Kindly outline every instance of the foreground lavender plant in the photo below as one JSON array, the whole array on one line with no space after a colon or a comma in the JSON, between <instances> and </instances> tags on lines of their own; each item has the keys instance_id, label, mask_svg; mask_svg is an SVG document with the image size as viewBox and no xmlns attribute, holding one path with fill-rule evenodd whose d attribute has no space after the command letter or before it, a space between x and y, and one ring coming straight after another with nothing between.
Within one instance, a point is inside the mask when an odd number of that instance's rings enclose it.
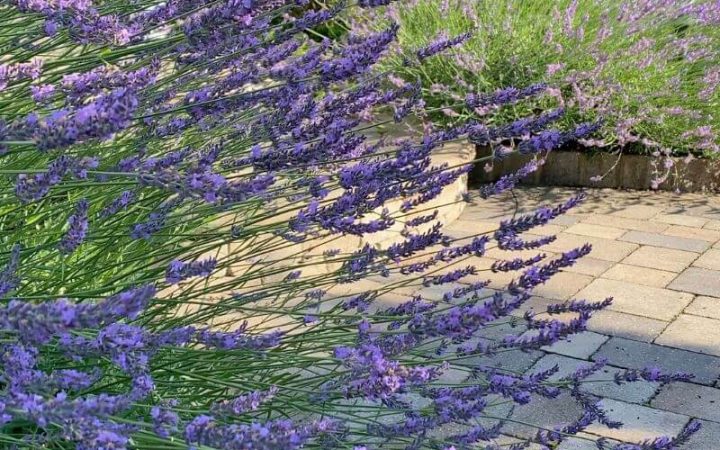
<instances>
[{"instance_id":1,"label":"foreground lavender plant","mask_svg":"<svg viewBox=\"0 0 720 450\"><path fill-rule=\"evenodd\" d=\"M580 203L582 196L499 224L499 230L456 242L442 230L443 192L471 169L471 164L446 165L433 158L442 146L459 140L486 141L522 139L521 151L540 158L568 140L590 136L594 124L568 131L544 129L564 113L554 111L503 125L468 122L388 139L372 137L364 120L378 111L394 123L421 109L417 85L384 86L371 71L400 32L396 25L336 42L309 40L316 27L340 17L346 6L320 11L306 10L302 1L260 0L251 2L170 0L166 2L14 2L0 14L19 29L0 35L0 45L9 55L0 95L0 124L3 250L0 297L13 296L0 307L2 366L0 370L0 442L6 447L290 449L312 446L343 448L463 448L479 443L492 446L506 424L501 420L483 428L474 421L495 416L492 397L519 404L569 391L585 412L577 422L531 439L549 447L595 423L618 426L582 388L583 380L601 367L584 368L558 383L548 381L553 371L522 375L489 367L493 358L539 349L584 330L591 315L611 302L582 300L552 306L540 314L517 314L538 286L592 250L585 245L553 259L509 257L482 271L476 263L490 247L514 251L540 248L554 239L523 236ZM466 98L475 108L517 103L543 91L543 85ZM642 379L666 382L690 379L688 374L667 374L652 369L622 372L607 382L628 383ZM413 68L469 36L438 41L406 63ZM493 291L487 289L494 272L515 272L513 281ZM501 195L528 171L520 171L482 194ZM648 447L682 442L697 428L693 424L677 438L637 444ZM463 383L448 383L444 377L452 370L467 374ZM512 331L498 340L485 335L505 326ZM38 63L28 58L34 53L60 56ZM451 425L467 427L450 436L442 432ZM380 288L367 288L366 278L381 279ZM387 295L414 294L388 304ZM360 2L367 8L388 2Z\"/></svg>"}]
</instances>

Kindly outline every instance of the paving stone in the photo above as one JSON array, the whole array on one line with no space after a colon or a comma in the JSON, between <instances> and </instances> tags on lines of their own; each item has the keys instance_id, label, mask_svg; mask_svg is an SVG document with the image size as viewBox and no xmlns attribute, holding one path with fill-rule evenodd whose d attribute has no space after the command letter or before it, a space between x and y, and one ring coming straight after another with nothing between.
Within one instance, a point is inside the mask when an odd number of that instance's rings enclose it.
<instances>
[{"instance_id":1,"label":"paving stone","mask_svg":"<svg viewBox=\"0 0 720 450\"><path fill-rule=\"evenodd\" d=\"M640 342L617 337L613 337L604 344L591 358L595 359L604 357L614 366L627 368L642 369L649 366L658 367L667 372L689 372L695 375L694 382L709 385L713 384L720 374L720 358L668 347Z\"/></svg>"},{"instance_id":2,"label":"paving stone","mask_svg":"<svg viewBox=\"0 0 720 450\"><path fill-rule=\"evenodd\" d=\"M578 223L566 229L565 232L573 234L596 237L610 239L614 239L618 238L624 234L627 230L607 226L583 223Z\"/></svg>"},{"instance_id":3,"label":"paving stone","mask_svg":"<svg viewBox=\"0 0 720 450\"><path fill-rule=\"evenodd\" d=\"M692 264L692 266L713 270L720 270L720 250L716 249L710 249L704 253L696 260Z\"/></svg>"},{"instance_id":4,"label":"paving stone","mask_svg":"<svg viewBox=\"0 0 720 450\"><path fill-rule=\"evenodd\" d=\"M676 273L637 266L622 264L617 264L602 274L602 278L631 282L638 284L655 287L664 287L676 277Z\"/></svg>"},{"instance_id":5,"label":"paving stone","mask_svg":"<svg viewBox=\"0 0 720 450\"><path fill-rule=\"evenodd\" d=\"M566 272L576 273L595 276L599 276L611 267L615 263L612 261L605 261L587 256L582 258L580 258L573 266L562 269Z\"/></svg>"},{"instance_id":6,"label":"paving stone","mask_svg":"<svg viewBox=\"0 0 720 450\"><path fill-rule=\"evenodd\" d=\"M720 320L713 319L692 315L682 314L669 325L655 341L658 344L685 349L702 353L720 356Z\"/></svg>"},{"instance_id":7,"label":"paving stone","mask_svg":"<svg viewBox=\"0 0 720 450\"><path fill-rule=\"evenodd\" d=\"M673 436L679 433L688 421L690 417L671 412L658 410L643 406L610 399L603 399L600 404L606 411L609 419L622 422L623 426L617 429L611 429L601 424L594 423L587 428L586 432L626 442L640 442L647 439L652 439L661 436Z\"/></svg>"},{"instance_id":8,"label":"paving stone","mask_svg":"<svg viewBox=\"0 0 720 450\"><path fill-rule=\"evenodd\" d=\"M651 246L642 246L631 254L626 258L622 260L622 264L627 264L674 272L680 272L690 265L698 256L696 253Z\"/></svg>"},{"instance_id":9,"label":"paving stone","mask_svg":"<svg viewBox=\"0 0 720 450\"><path fill-rule=\"evenodd\" d=\"M633 403L645 403L653 396L660 385L656 383L641 381L619 385L614 382L614 375L625 370L609 366L607 366L589 377L581 386L581 390L601 397L621 400ZM548 370L557 364L559 369L548 381L556 381L572 373L580 367L586 367L590 365L588 361L552 354L548 354L536 362L527 374Z\"/></svg>"},{"instance_id":10,"label":"paving stone","mask_svg":"<svg viewBox=\"0 0 720 450\"><path fill-rule=\"evenodd\" d=\"M532 401L528 404L515 406L510 419L523 423L511 422L508 421L503 431L510 435L523 438L531 438L535 436L539 427L551 429L559 425L566 425L576 420L582 416L582 408L567 392L563 392L557 398L553 399L537 396L533 396Z\"/></svg>"},{"instance_id":11,"label":"paving stone","mask_svg":"<svg viewBox=\"0 0 720 450\"><path fill-rule=\"evenodd\" d=\"M645 220L650 219L656 216L662 212L662 208L652 206L640 205L633 205L627 206L610 214L613 216L634 219Z\"/></svg>"},{"instance_id":12,"label":"paving stone","mask_svg":"<svg viewBox=\"0 0 720 450\"><path fill-rule=\"evenodd\" d=\"M667 326L668 322L658 320L634 315L626 314L608 310L595 311L588 322L587 329L593 331L606 335L622 337L647 342L652 342Z\"/></svg>"},{"instance_id":13,"label":"paving stone","mask_svg":"<svg viewBox=\"0 0 720 450\"><path fill-rule=\"evenodd\" d=\"M615 311L627 313L667 321L671 320L683 310L692 300L693 296L687 293L629 283L622 281L610 280L601 278L595 280L577 294L577 297L593 301L600 301L608 297L613 297L613 302L608 309Z\"/></svg>"},{"instance_id":14,"label":"paving stone","mask_svg":"<svg viewBox=\"0 0 720 450\"><path fill-rule=\"evenodd\" d=\"M561 233L556 240L542 248L552 252L566 252L572 249L582 246L587 243L591 244L593 248L589 256L596 259L619 262L620 261L638 248L638 244L629 243L594 237L575 235L567 233Z\"/></svg>"},{"instance_id":15,"label":"paving stone","mask_svg":"<svg viewBox=\"0 0 720 450\"><path fill-rule=\"evenodd\" d=\"M688 227L684 226L676 226L671 226L661 234L665 235L684 238L705 240L710 243L717 242L720 238L720 231Z\"/></svg>"},{"instance_id":16,"label":"paving stone","mask_svg":"<svg viewBox=\"0 0 720 450\"><path fill-rule=\"evenodd\" d=\"M707 241L696 239L691 239L672 236L667 236L662 234L650 233L638 231L629 231L618 240L622 241L635 243L639 244L695 252L700 253L711 247Z\"/></svg>"},{"instance_id":17,"label":"paving stone","mask_svg":"<svg viewBox=\"0 0 720 450\"><path fill-rule=\"evenodd\" d=\"M702 426L700 430L691 436L690 440L685 444L678 447L683 450L709 450L717 448L720 441L720 424L715 422L700 420Z\"/></svg>"},{"instance_id":18,"label":"paving stone","mask_svg":"<svg viewBox=\"0 0 720 450\"><path fill-rule=\"evenodd\" d=\"M600 437L585 433L579 433L576 435L568 438L559 444L556 450L597 450L596 442ZM621 443L615 440L607 440L606 443L611 446L615 446Z\"/></svg>"},{"instance_id":19,"label":"paving stone","mask_svg":"<svg viewBox=\"0 0 720 450\"><path fill-rule=\"evenodd\" d=\"M720 230L720 220L709 220L703 227L704 229L715 230Z\"/></svg>"},{"instance_id":20,"label":"paving stone","mask_svg":"<svg viewBox=\"0 0 720 450\"><path fill-rule=\"evenodd\" d=\"M578 292L593 280L593 276L564 272L560 272L551 277L549 281L535 288L532 292L538 296L550 299L567 300L574 296Z\"/></svg>"},{"instance_id":21,"label":"paving stone","mask_svg":"<svg viewBox=\"0 0 720 450\"><path fill-rule=\"evenodd\" d=\"M720 390L716 388L689 383L677 382L679 383L671 383L662 387L659 393L650 403L652 407L687 415L698 418L711 420L716 422L720 421Z\"/></svg>"},{"instance_id":22,"label":"paving stone","mask_svg":"<svg viewBox=\"0 0 720 450\"><path fill-rule=\"evenodd\" d=\"M691 267L687 269L668 285L668 289L673 289L678 291L689 292L701 295L720 297L720 272L704 269Z\"/></svg>"},{"instance_id":23,"label":"paving stone","mask_svg":"<svg viewBox=\"0 0 720 450\"><path fill-rule=\"evenodd\" d=\"M654 221L665 223L673 225L677 225L689 227L701 228L710 220L701 217L697 217L679 214L659 214L653 218L653 222Z\"/></svg>"},{"instance_id":24,"label":"paving stone","mask_svg":"<svg viewBox=\"0 0 720 450\"><path fill-rule=\"evenodd\" d=\"M487 367L494 368L513 373L523 373L529 369L534 363L545 354L540 351L532 351L527 353L517 350L511 350L507 351L503 351L491 357L472 357L463 359L457 362L457 364L474 368L480 365Z\"/></svg>"},{"instance_id":25,"label":"paving stone","mask_svg":"<svg viewBox=\"0 0 720 450\"><path fill-rule=\"evenodd\" d=\"M689 314L717 319L720 319L720 298L704 296L698 296L684 311L684 313Z\"/></svg>"},{"instance_id":26,"label":"paving stone","mask_svg":"<svg viewBox=\"0 0 720 450\"><path fill-rule=\"evenodd\" d=\"M572 335L565 340L556 343L550 346L545 346L541 349L549 352L582 359L590 357L602 344L608 340L608 336L588 331Z\"/></svg>"},{"instance_id":27,"label":"paving stone","mask_svg":"<svg viewBox=\"0 0 720 450\"><path fill-rule=\"evenodd\" d=\"M564 226L570 226L576 223L582 219L582 216L564 214L557 217L548 223L553 224Z\"/></svg>"},{"instance_id":28,"label":"paving stone","mask_svg":"<svg viewBox=\"0 0 720 450\"><path fill-rule=\"evenodd\" d=\"M615 227L630 230L634 230L659 233L663 231L670 226L667 224L643 220L638 220L619 217L614 217L610 218L603 215L594 215L586 217L581 221L584 223L603 225L607 225L610 223Z\"/></svg>"}]
</instances>

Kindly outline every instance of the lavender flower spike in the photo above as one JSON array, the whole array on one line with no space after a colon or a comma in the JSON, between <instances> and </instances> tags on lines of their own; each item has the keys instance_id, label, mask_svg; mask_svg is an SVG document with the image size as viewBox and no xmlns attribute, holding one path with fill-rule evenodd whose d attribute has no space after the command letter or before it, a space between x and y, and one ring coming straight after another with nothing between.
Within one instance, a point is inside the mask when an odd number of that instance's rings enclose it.
<instances>
[{"instance_id":1,"label":"lavender flower spike","mask_svg":"<svg viewBox=\"0 0 720 450\"><path fill-rule=\"evenodd\" d=\"M435 55L443 51L444 50L463 43L469 39L472 35L472 33L465 33L452 38L441 37L430 44L429 45L418 50L416 55L420 61Z\"/></svg>"},{"instance_id":2,"label":"lavender flower spike","mask_svg":"<svg viewBox=\"0 0 720 450\"><path fill-rule=\"evenodd\" d=\"M178 260L175 260L171 262L166 271L166 281L171 284L176 284L185 279L196 276L205 277L209 277L217 264L217 260L213 258L208 258L210 259L199 261L194 261L189 263L185 263Z\"/></svg>"},{"instance_id":3,"label":"lavender flower spike","mask_svg":"<svg viewBox=\"0 0 720 450\"><path fill-rule=\"evenodd\" d=\"M18 287L20 281L17 273L20 251L21 248L19 244L15 244L11 251L10 259L7 265L0 273L0 298L1 298Z\"/></svg>"},{"instance_id":4,"label":"lavender flower spike","mask_svg":"<svg viewBox=\"0 0 720 450\"><path fill-rule=\"evenodd\" d=\"M62 253L67 255L73 252L85 239L88 227L88 212L89 204L86 199L81 199L76 205L75 212L68 220L69 228L65 235L59 244L58 247Z\"/></svg>"}]
</instances>

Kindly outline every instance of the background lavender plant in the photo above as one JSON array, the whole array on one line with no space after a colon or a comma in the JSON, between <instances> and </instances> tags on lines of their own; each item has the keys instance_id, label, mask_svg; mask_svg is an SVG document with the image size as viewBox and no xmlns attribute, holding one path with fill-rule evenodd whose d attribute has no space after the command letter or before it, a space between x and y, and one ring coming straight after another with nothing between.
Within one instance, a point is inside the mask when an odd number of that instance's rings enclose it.
<instances>
[{"instance_id":1,"label":"background lavender plant","mask_svg":"<svg viewBox=\"0 0 720 450\"><path fill-rule=\"evenodd\" d=\"M357 12L354 27L382 27L387 19L401 23L401 28L393 57L387 58L382 70L391 70L407 81L422 80L423 97L429 106L443 108L432 115L435 120L446 123L478 116L491 120L505 120L524 116L534 108L565 107L565 124L575 124L601 117L605 119L599 138L581 141L587 145L613 151L645 151L659 155L715 155L718 149L717 122L718 88L717 21L720 16L717 1L607 1L564 0L555 2L435 0L419 0L404 2L391 2L387 7ZM536 100L500 110L493 108L468 106L463 99L476 91L489 92L509 86L523 87L541 82L548 83L547 95ZM425 62L421 69L403 64L407 57L422 47L470 32L472 37L459 46Z\"/></svg>"},{"instance_id":2,"label":"background lavender plant","mask_svg":"<svg viewBox=\"0 0 720 450\"><path fill-rule=\"evenodd\" d=\"M534 440L552 446L596 421L608 423L599 404L576 387L600 365L582 369L561 383L546 382L552 371L525 377L481 364L502 353L533 350L583 330L592 312L609 304L579 301L550 308L545 315L512 318L537 286L590 250L584 246L550 262L538 257L519 262L514 258L488 270L473 266L473 259L495 245L511 251L537 249L554 238L523 235L583 200L579 198L500 224L496 232L454 239L444 234L438 217L440 192L471 169L466 163L453 167L436 163L432 154L444 144L459 140L531 133L523 151L540 157L567 139L588 138L594 127L542 131L559 112L505 125L471 121L391 139L370 134L380 124L394 123L421 109L417 85L385 86L372 70L396 38L398 26L366 34L351 33L344 41L312 40L315 28L348 12L344 7L308 11L302 1L216 1L170 0L166 2L11 2L1 5L3 68L0 95L0 213L2 369L0 376L0 441L6 447L293 449L306 445L342 448L462 448L481 441L491 446L504 424L487 422L500 400L522 404L569 388L587 413L572 428L540 431ZM622 373L613 382L686 380L689 376L648 370ZM388 296L422 285L443 290L442 300L429 295L388 303ZM538 91L533 88L480 99L488 106L507 103ZM517 271L514 282L488 290L492 271ZM510 326L514 333L490 342L481 333ZM482 194L495 195L513 186L503 181ZM460 43L459 39L425 50L425 56ZM467 375L460 384L443 378L452 371ZM398 232L394 243L376 238L388 230ZM461 426L455 435L440 432L450 424ZM672 442L686 439L695 426Z\"/></svg>"}]
</instances>

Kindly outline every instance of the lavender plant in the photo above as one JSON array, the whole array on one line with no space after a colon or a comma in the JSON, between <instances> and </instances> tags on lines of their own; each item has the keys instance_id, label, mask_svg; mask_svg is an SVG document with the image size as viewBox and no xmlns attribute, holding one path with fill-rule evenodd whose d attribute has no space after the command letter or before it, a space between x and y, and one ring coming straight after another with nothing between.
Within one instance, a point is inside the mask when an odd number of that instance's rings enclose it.
<instances>
[{"instance_id":1,"label":"lavender plant","mask_svg":"<svg viewBox=\"0 0 720 450\"><path fill-rule=\"evenodd\" d=\"M494 232L453 238L444 232L440 215L448 202L440 194L469 170L471 164L443 165L433 159L435 149L458 140L527 136L521 150L538 158L567 140L588 137L596 128L586 124L569 131L544 130L561 112L555 112L501 126L472 121L445 128L427 127L420 135L375 139L370 132L380 124L399 122L420 109L418 85L385 86L372 70L397 36L398 26L367 34L351 34L343 43L309 39L318 26L346 12L347 6L307 11L302 0L141 1L137 2L11 1L0 4L2 62L0 96L0 248L4 263L0 271L2 362L0 369L0 440L5 448L149 449L442 448L497 447L507 419L496 412L506 403L520 404L569 392L586 411L575 423L538 432L532 440L548 448L598 422L613 427L598 400L581 389L582 381L602 367L602 362L581 369L557 382L548 380L558 369L524 375L493 366L492 359L540 348L583 330L591 314L611 302L576 301L555 305L539 314L521 312L533 289L592 250L586 245L553 259L512 257L483 269L478 258L493 246L511 252L541 248L554 237L527 234L581 202L582 196L502 222ZM666 374L650 368L620 372L611 382L688 380L689 374ZM614 448L675 448L698 429L694 421L678 436ZM496 106L535 94L536 88L474 97L467 101ZM412 66L464 39L448 40L418 52ZM499 195L531 168L488 187L481 195ZM513 281L503 286L491 282L495 272L516 272ZM392 243L379 238L397 232ZM504 329L503 339L488 337ZM363 8L385 2L361 2Z\"/></svg>"},{"instance_id":2,"label":"lavender plant","mask_svg":"<svg viewBox=\"0 0 720 450\"><path fill-rule=\"evenodd\" d=\"M661 164L673 164L668 155L713 156L718 152L717 120L719 59L717 53L719 8L715 1L633 1L615 0L603 2L564 0L555 2L435 0L416 0L405 2L384 2L388 7L357 12L354 27L382 27L388 19L402 24L393 57L386 58L383 70L391 70L405 80L422 80L423 97L431 108L442 107L433 120L449 123L477 116L492 120L518 119L536 108L566 107L565 123L569 125L602 117L605 121L597 138L581 141L586 145L611 151L644 151L659 155ZM511 85L521 87L537 83L547 83L548 95L512 108L468 107L463 99L478 90L491 91ZM405 57L434 41L443 42L453 38L464 38L464 44L417 67L404 65Z\"/></svg>"}]
</instances>

